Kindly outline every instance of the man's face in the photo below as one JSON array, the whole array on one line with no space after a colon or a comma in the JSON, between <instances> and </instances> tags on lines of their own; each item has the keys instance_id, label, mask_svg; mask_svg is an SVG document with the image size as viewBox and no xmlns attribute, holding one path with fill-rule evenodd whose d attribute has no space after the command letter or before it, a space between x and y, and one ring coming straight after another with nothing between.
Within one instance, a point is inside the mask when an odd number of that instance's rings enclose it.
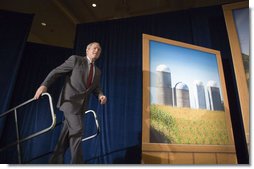
<instances>
[{"instance_id":1,"label":"man's face","mask_svg":"<svg viewBox=\"0 0 254 169\"><path fill-rule=\"evenodd\" d=\"M88 57L90 58L92 62L96 61L99 57L101 52L101 48L99 44L97 43L93 43L86 51Z\"/></svg>"}]
</instances>

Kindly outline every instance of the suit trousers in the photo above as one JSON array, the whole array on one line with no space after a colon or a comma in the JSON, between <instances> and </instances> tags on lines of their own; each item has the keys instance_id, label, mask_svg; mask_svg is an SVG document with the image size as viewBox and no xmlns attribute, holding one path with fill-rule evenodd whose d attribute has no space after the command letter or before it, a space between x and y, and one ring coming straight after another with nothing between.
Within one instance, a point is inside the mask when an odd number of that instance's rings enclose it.
<instances>
[{"instance_id":1,"label":"suit trousers","mask_svg":"<svg viewBox=\"0 0 254 169\"><path fill-rule=\"evenodd\" d=\"M71 163L74 164L82 164L83 162L82 142L83 134L83 130L84 126L83 125L83 118L84 118L82 114L72 114L70 113L64 112L65 119L63 123L63 127L60 134L58 142L52 155L49 161L50 164L63 164L64 162L64 155L69 146L70 147L71 157Z\"/></svg>"}]
</instances>

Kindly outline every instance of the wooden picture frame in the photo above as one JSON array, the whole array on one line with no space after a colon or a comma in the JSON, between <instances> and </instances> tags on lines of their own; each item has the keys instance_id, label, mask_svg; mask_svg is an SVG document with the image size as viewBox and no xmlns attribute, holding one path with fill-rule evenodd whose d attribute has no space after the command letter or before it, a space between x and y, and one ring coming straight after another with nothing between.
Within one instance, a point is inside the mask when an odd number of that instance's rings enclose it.
<instances>
[{"instance_id":1,"label":"wooden picture frame","mask_svg":"<svg viewBox=\"0 0 254 169\"><path fill-rule=\"evenodd\" d=\"M247 143L249 146L250 142L250 122L249 124L250 118L250 106L249 101L250 103L249 85L248 87L249 81L249 57L250 57L248 48L242 46L244 45L241 41L240 33L242 29L243 30L248 34L246 37L250 38L249 26L246 26L245 30L244 28L241 29L237 28L239 24L237 24L237 14L238 13L233 13L239 11L237 12L242 12L238 10L247 10L249 14L249 6L248 1L243 1L245 2L240 2L231 4L223 5L223 9L230 44L232 57L234 68L236 79L238 91L240 103L244 126ZM246 18L242 19L244 20L245 24L249 25L249 18L244 17ZM245 48L246 48L246 49L248 54L243 54L242 50L245 50L242 48ZM248 40L246 40L246 44L249 45L250 44ZM239 25L243 25L242 23Z\"/></svg>"},{"instance_id":2,"label":"wooden picture frame","mask_svg":"<svg viewBox=\"0 0 254 169\"><path fill-rule=\"evenodd\" d=\"M143 104L142 141L142 158L145 163L151 160L151 157L157 156L155 159L163 159L159 162L166 163L173 163L172 158L176 160L178 158L176 157L183 158L177 155L182 154L188 156L185 158L194 158L189 162L192 163L196 157L196 163L198 163L198 156L204 153L208 161L212 155L215 160L211 164L220 162L219 155L229 155L230 163L236 163L235 150L230 115L230 111L228 103L226 88L220 52L215 50L181 42L154 36L145 34L143 34ZM217 141L217 142L201 140L200 142L196 141L200 138L193 141L187 142L180 139L170 139L174 136L168 136L169 139L159 140L154 139L156 134L151 134L155 128L159 134L164 132L153 125L154 117L152 112L155 104L160 110L161 112L164 107L159 107L165 103L168 107L172 107L173 112L180 106L184 107L184 112L187 108L188 111L193 109L194 111L201 112L212 111L221 113L225 121L225 130L227 134L227 141ZM177 75L170 77L170 82L172 79L172 84L175 77L180 76L181 69L188 70L183 67L189 67L188 62L182 58L177 57L181 55L183 50L186 54L185 59L189 57L189 61L208 56L212 58L213 62L215 61L217 66L214 70L216 69L219 80L218 93L221 93L223 100L218 103L211 101L207 101L207 97L212 98L215 96L210 97L209 92L205 95L206 99L202 102L209 102L209 106L202 108L201 104L196 108L191 107L193 104L193 97L189 99L190 104L185 104L178 95L178 92L185 91L184 84L180 84L183 82L174 81L175 86L171 84L172 90L170 97L166 96L166 91L160 92L161 88L157 86L156 90L152 88L154 84L158 85L156 81L165 81L168 87L168 79L158 80L158 78L164 77L165 74L161 76L153 72L158 59L155 59L163 56L167 59L167 56L172 55L172 53L162 53L166 51L172 51L176 55L167 60L160 60L164 66L158 65L157 64L156 71L164 70L167 74L171 70L166 68L166 63L176 64L176 66L181 68L174 72ZM186 75L181 75L183 79L194 76L191 71L183 73ZM157 103L154 98L154 93L157 93L158 96ZM184 61L177 65L175 61L181 60ZM212 92L211 85L207 89ZM175 49L179 50L180 54L173 50ZM181 165L185 163L184 161L180 162L178 161ZM168 137L166 133L165 136L159 138ZM170 102L168 98L173 98ZM216 104L221 106L216 108ZM182 128L185 126L180 126L177 128ZM164 98L162 102L160 98ZM169 117L165 122L168 122ZM183 92L181 96L185 95ZM161 125L165 127L165 124ZM171 76L171 71L169 75Z\"/></svg>"}]
</instances>

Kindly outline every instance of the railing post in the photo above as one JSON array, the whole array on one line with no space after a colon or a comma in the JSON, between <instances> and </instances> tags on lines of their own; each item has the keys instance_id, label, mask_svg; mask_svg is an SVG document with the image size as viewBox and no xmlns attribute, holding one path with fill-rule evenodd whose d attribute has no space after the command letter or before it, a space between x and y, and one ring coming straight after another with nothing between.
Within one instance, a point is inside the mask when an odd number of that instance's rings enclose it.
<instances>
[{"instance_id":1,"label":"railing post","mask_svg":"<svg viewBox=\"0 0 254 169\"><path fill-rule=\"evenodd\" d=\"M18 161L20 165L22 162L21 150L20 145L23 142L33 138L47 132L55 127L56 123L56 115L54 112L53 104L52 99L49 93L43 93L42 96L46 95L48 97L49 101L50 110L51 114L52 122L50 126L37 132L30 135L24 138L20 137L19 128L18 122L17 109L35 100L34 98L31 99L26 101L15 107L1 114L0 115L0 119L9 114L14 112L15 123L16 135L17 139L16 141L9 144L4 147L0 147L0 153L4 150L16 145L17 149L18 157ZM82 142L93 138L97 136L100 132L100 129L97 117L95 111L91 110L89 110L84 113L84 115L85 115L89 113L92 113L94 118L95 126L96 124L96 128L97 132L92 135L82 139Z\"/></svg>"},{"instance_id":2,"label":"railing post","mask_svg":"<svg viewBox=\"0 0 254 169\"><path fill-rule=\"evenodd\" d=\"M20 145L19 130L18 123L17 110L16 109L14 110L15 120L16 133L17 141L17 146L18 160L19 164L21 164L21 158Z\"/></svg>"}]
</instances>

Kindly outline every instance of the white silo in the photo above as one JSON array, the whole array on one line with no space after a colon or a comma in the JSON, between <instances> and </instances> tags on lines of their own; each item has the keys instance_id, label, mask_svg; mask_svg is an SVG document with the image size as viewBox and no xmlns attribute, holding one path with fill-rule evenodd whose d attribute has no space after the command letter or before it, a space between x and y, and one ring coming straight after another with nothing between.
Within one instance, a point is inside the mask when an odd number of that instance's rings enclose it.
<instances>
[{"instance_id":1,"label":"white silo","mask_svg":"<svg viewBox=\"0 0 254 169\"><path fill-rule=\"evenodd\" d=\"M158 65L156 68L156 88L157 104L166 105L172 105L172 96L171 73L169 68L165 65Z\"/></svg>"},{"instance_id":2,"label":"white silo","mask_svg":"<svg viewBox=\"0 0 254 169\"><path fill-rule=\"evenodd\" d=\"M194 94L196 106L196 108L201 109L206 109L207 107L206 102L205 91L204 86L202 82L198 80L197 80L195 81L194 82Z\"/></svg>"},{"instance_id":3,"label":"white silo","mask_svg":"<svg viewBox=\"0 0 254 169\"><path fill-rule=\"evenodd\" d=\"M183 83L180 83L176 85L175 89L175 93L176 97L175 98L176 106L179 107L190 107L190 100L189 93L189 89L187 85Z\"/></svg>"},{"instance_id":4,"label":"white silo","mask_svg":"<svg viewBox=\"0 0 254 169\"><path fill-rule=\"evenodd\" d=\"M223 110L222 102L219 88L217 85L218 84L214 81L209 81L207 85L208 95L210 107L211 110Z\"/></svg>"}]
</instances>

